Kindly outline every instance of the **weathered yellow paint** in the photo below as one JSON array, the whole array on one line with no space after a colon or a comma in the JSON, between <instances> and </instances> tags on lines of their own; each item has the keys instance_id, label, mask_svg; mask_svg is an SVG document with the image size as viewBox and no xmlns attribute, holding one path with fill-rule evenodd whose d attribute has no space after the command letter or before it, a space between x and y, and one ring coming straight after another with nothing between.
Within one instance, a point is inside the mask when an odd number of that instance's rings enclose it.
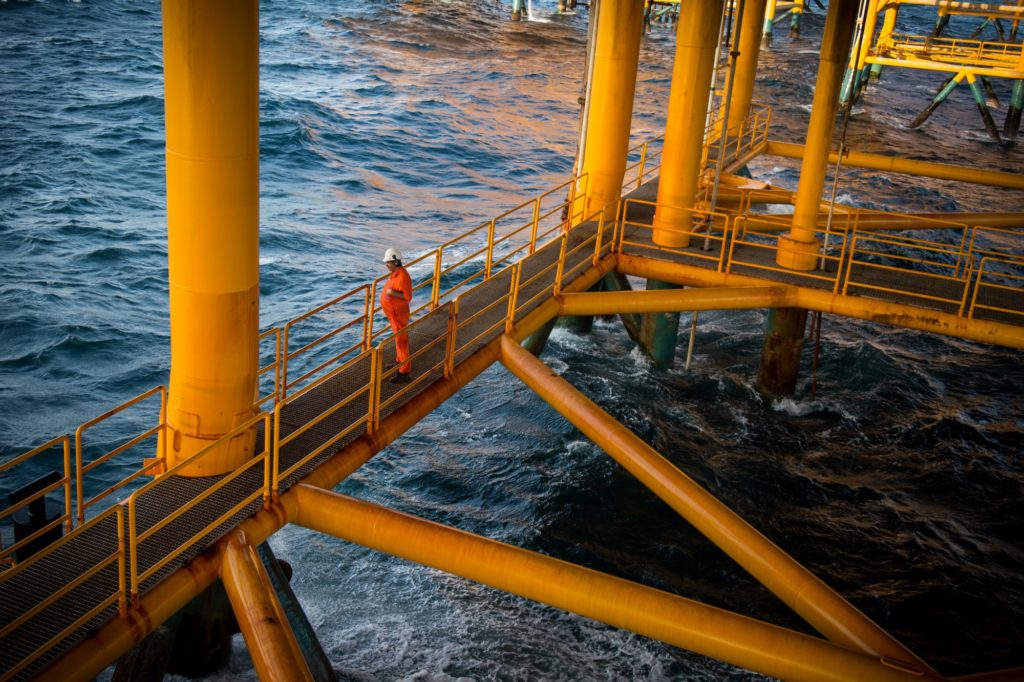
<instances>
[{"instance_id":1,"label":"weathered yellow paint","mask_svg":"<svg viewBox=\"0 0 1024 682\"><path fill-rule=\"evenodd\" d=\"M585 175L587 196L585 215L587 217L617 201L620 195L626 164L640 45L643 27L643 3L632 0L601 0L592 21L597 21L592 81L588 86L588 115L581 176ZM610 208L606 218L614 218L614 208Z\"/></svg>"},{"instance_id":2,"label":"weathered yellow paint","mask_svg":"<svg viewBox=\"0 0 1024 682\"><path fill-rule=\"evenodd\" d=\"M277 681L306 680L312 682L313 678L268 575L256 552L256 548L241 531L235 530L222 542L220 575L259 678L265 682Z\"/></svg>"},{"instance_id":3,"label":"weathered yellow paint","mask_svg":"<svg viewBox=\"0 0 1024 682\"><path fill-rule=\"evenodd\" d=\"M685 18L678 22L673 78L667 115L657 199L658 206L653 221L655 243L668 246L688 246L692 227L692 210L697 195L707 115L707 107L716 55L717 35L725 0L695 0L687 5Z\"/></svg>"},{"instance_id":4,"label":"weathered yellow paint","mask_svg":"<svg viewBox=\"0 0 1024 682\"><path fill-rule=\"evenodd\" d=\"M877 658L857 653L824 641L599 572L319 488L299 484L296 488L299 501L297 523L312 529L570 611L707 655L739 666L787 680L919 680L923 678L887 665Z\"/></svg>"},{"instance_id":5,"label":"weathered yellow paint","mask_svg":"<svg viewBox=\"0 0 1024 682\"><path fill-rule=\"evenodd\" d=\"M165 0L163 6L166 130L166 156L171 353L168 401L168 468L189 457L252 416L257 381L258 277L258 0L226 0L212 3L201 0ZM252 454L252 434L242 434L235 442L188 467L184 475L211 475L232 471Z\"/></svg>"},{"instance_id":6,"label":"weathered yellow paint","mask_svg":"<svg viewBox=\"0 0 1024 682\"><path fill-rule=\"evenodd\" d=\"M795 200L792 227L787 238L780 237L780 248L777 261L779 265L798 270L810 270L815 266L817 216L822 196L840 89L850 49L858 4L856 0L833 0L829 4L820 53L820 58L803 162Z\"/></svg>"}]
</instances>

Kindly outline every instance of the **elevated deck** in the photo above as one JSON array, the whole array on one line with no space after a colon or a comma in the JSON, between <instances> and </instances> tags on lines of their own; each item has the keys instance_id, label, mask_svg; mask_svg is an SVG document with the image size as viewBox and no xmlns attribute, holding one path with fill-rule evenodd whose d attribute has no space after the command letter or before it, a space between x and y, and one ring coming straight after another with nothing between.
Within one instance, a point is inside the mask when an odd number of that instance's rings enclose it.
<instances>
[{"instance_id":1,"label":"elevated deck","mask_svg":"<svg viewBox=\"0 0 1024 682\"><path fill-rule=\"evenodd\" d=\"M153 588L333 456L367 434L477 352L546 304L555 316L560 292L586 290L610 268L634 275L660 274L680 283L702 286L768 284L821 293L870 319L877 301L909 319L926 320L938 315L957 320L965 338L983 338L993 328L1024 345L1024 249L1008 254L985 249L971 227L926 226L948 236L944 241L905 236L884 236L860 227L849 214L826 235L818 269L806 272L788 271L775 265L779 216L749 212L697 214L687 247L667 247L654 243L650 226L657 186L654 180L631 192L621 207L621 221L587 220L564 232L570 218L556 218L546 240L538 235L540 202L534 211L529 240L516 249L506 242L523 228L500 237L490 222L483 271L472 274L446 297L438 294L443 274L443 248L437 251L431 303L408 328L413 354L412 383L395 386L385 362L393 353L393 337L383 336L371 346L373 309L364 313L365 342L295 387L276 392L272 412L262 412L240 430L253 429L260 454L245 467L224 477L184 478L170 471L82 523L53 548L6 569L0 578L0 679L26 679L39 672L114 619L129 612ZM286 344L276 362L291 358ZM570 199L564 215L574 216Z\"/></svg>"}]
</instances>

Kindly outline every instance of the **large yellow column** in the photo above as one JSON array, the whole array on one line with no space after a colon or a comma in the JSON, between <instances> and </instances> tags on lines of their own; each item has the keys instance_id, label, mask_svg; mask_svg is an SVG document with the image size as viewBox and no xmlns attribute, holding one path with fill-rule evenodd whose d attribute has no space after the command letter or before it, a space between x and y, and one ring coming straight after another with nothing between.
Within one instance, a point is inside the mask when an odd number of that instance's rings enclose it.
<instances>
[{"instance_id":1,"label":"large yellow column","mask_svg":"<svg viewBox=\"0 0 1024 682\"><path fill-rule=\"evenodd\" d=\"M819 66L799 183L794 201L795 205L792 226L788 235L780 236L777 263L781 266L799 270L814 269L819 245L815 238L816 221L823 192L828 159L838 106L838 99L846 64L848 60L858 6L857 0L832 0L829 5L820 53Z\"/></svg>"},{"instance_id":2,"label":"large yellow column","mask_svg":"<svg viewBox=\"0 0 1024 682\"><path fill-rule=\"evenodd\" d=\"M591 80L588 86L588 99L585 124L586 128L581 176L587 176L581 184L587 191L586 217L614 202L620 197L627 157L644 10L644 3L639 0L599 0L591 21L597 21ZM614 218L613 213L605 218Z\"/></svg>"},{"instance_id":3,"label":"large yellow column","mask_svg":"<svg viewBox=\"0 0 1024 682\"><path fill-rule=\"evenodd\" d=\"M750 112L762 37L761 27L764 21L768 0L745 0L739 31L739 53L736 58L729 112L729 123L727 127L729 133L735 135L739 126L745 121Z\"/></svg>"},{"instance_id":4,"label":"large yellow column","mask_svg":"<svg viewBox=\"0 0 1024 682\"><path fill-rule=\"evenodd\" d=\"M711 83L715 60L718 33L724 4L723 0L688 0L681 8L677 31L677 41L657 198L658 205L653 221L655 243L670 246L688 246L690 236L676 231L692 229L691 210L696 199Z\"/></svg>"},{"instance_id":5,"label":"large yellow column","mask_svg":"<svg viewBox=\"0 0 1024 682\"><path fill-rule=\"evenodd\" d=\"M163 0L163 21L165 73L166 153L171 359L167 417L169 467L206 447L252 415L257 376L258 282L258 0ZM186 468L185 475L213 475L231 470L251 455L251 435L244 434Z\"/></svg>"}]
</instances>

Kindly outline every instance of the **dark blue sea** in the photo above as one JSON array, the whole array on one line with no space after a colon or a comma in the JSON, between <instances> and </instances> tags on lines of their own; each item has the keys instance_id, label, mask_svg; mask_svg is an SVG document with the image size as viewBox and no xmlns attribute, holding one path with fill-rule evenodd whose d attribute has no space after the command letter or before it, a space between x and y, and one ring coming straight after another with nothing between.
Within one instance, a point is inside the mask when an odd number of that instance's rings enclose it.
<instances>
[{"instance_id":1,"label":"dark blue sea","mask_svg":"<svg viewBox=\"0 0 1024 682\"><path fill-rule=\"evenodd\" d=\"M754 387L766 314L759 310L701 315L692 368L663 371L652 368L614 320L600 320L586 337L557 329L542 359L942 672L954 675L1023 664L1024 615L1024 365L1022 352L825 316L815 394L811 393L813 343L805 344L802 379L792 399L766 400ZM587 15L557 16L553 0L532 1L533 21L511 23L509 2L456 0L264 2L261 11L261 325L273 327L380 274L379 256L387 245L418 254L567 179L576 149ZM156 1L0 1L0 459L15 456L168 379L169 353L160 6ZM808 627L501 367L494 366L338 488L350 494L789 627ZM698 655L291 526L270 540L275 552L295 567L293 584L341 680L679 680L761 679ZM1024 151L990 142L965 86L919 130L905 128L942 82L939 74L886 71L852 112L846 142L855 149L1020 173ZM900 211L1024 211L1022 193L843 169L836 197L854 205ZM755 96L773 106L773 138L801 143L810 108L823 12L806 14L801 38L789 39L783 23L764 57ZM633 134L637 143L662 132L674 45L672 30L657 25L644 42ZM750 167L755 176L795 189L799 168L790 160L763 158ZM255 679L240 636L231 667L211 680ZM899 28L925 32L933 20L926 9L908 8ZM968 35L978 24L967 20L950 28ZM1004 103L1010 88L994 83Z\"/></svg>"}]
</instances>

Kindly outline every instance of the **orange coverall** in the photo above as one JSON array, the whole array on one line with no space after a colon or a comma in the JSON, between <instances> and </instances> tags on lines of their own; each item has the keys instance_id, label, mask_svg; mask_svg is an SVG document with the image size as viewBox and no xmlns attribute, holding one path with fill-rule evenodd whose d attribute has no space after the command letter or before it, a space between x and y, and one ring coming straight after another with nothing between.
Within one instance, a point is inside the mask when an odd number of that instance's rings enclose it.
<instances>
[{"instance_id":1,"label":"orange coverall","mask_svg":"<svg viewBox=\"0 0 1024 682\"><path fill-rule=\"evenodd\" d=\"M408 334L402 331L407 326L410 316L410 304L412 297L412 289L411 278L404 267L396 267L391 273L389 278L384 285L381 296L381 306L396 336L396 362L401 364L398 372L405 374L411 372L411 364L408 360L410 355L408 339Z\"/></svg>"}]
</instances>

